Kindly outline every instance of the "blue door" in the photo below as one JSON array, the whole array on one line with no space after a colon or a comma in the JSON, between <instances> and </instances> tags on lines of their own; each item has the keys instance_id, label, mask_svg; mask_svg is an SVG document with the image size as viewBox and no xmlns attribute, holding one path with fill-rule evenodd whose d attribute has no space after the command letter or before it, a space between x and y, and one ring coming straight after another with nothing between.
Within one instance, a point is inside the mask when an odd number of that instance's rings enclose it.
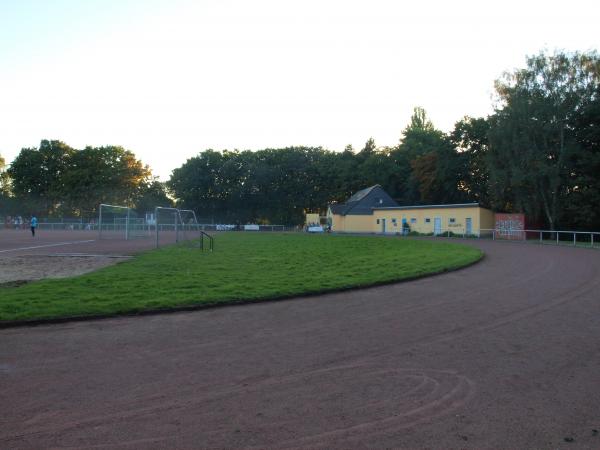
<instances>
[{"instance_id":1,"label":"blue door","mask_svg":"<svg viewBox=\"0 0 600 450\"><path fill-rule=\"evenodd\" d=\"M435 218L434 219L434 235L438 235L442 233L441 218L437 217Z\"/></svg>"}]
</instances>

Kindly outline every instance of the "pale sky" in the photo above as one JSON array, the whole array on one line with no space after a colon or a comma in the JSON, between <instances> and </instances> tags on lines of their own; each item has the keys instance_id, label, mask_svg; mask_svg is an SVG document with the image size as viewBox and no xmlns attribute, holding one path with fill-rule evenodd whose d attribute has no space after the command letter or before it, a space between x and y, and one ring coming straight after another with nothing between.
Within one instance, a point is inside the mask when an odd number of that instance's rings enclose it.
<instances>
[{"instance_id":1,"label":"pale sky","mask_svg":"<svg viewBox=\"0 0 600 450\"><path fill-rule=\"evenodd\" d=\"M493 82L505 71L524 66L526 56L553 49L586 51L600 48L600 1L462 1L298 0L0 0L0 153L9 163L23 147L38 146L41 139L59 139L74 147L120 145L132 151L165 181L173 170L204 149L255 149L302 145L341 150L350 143L358 150L370 136L380 146L397 144L415 106L424 106L436 127L448 132L464 115L483 116L492 112Z\"/></svg>"}]
</instances>

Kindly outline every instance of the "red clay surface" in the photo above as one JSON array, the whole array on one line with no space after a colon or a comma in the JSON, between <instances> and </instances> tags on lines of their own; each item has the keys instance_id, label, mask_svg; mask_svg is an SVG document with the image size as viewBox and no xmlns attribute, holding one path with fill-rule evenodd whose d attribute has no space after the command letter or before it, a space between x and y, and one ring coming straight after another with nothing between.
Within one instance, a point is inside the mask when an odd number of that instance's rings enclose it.
<instances>
[{"instance_id":1,"label":"red clay surface","mask_svg":"<svg viewBox=\"0 0 600 450\"><path fill-rule=\"evenodd\" d=\"M39 229L34 238L28 230L0 229L0 285L9 282L20 282L30 280L73 276L96 270L123 260L118 258L154 248L157 244L154 235L128 240L124 240L124 233L104 233L104 239L99 239L98 233L93 231L53 230ZM175 242L175 232L161 232L159 244L171 244Z\"/></svg>"},{"instance_id":2,"label":"red clay surface","mask_svg":"<svg viewBox=\"0 0 600 450\"><path fill-rule=\"evenodd\" d=\"M97 231L51 230L39 230L33 238L29 230L22 230L0 229L0 258L6 257L30 255L68 254L79 253L83 254L122 255L131 255L146 250L155 248L156 242L154 237L142 238L128 240L120 239L100 239ZM173 243L175 239L166 233L162 233L165 243Z\"/></svg>"},{"instance_id":3,"label":"red clay surface","mask_svg":"<svg viewBox=\"0 0 600 450\"><path fill-rule=\"evenodd\" d=\"M471 268L426 279L374 288L301 299L190 312L0 330L0 448L199 448L214 447L301 448L600 448L600 411L600 252L573 248L470 241L486 251L486 259Z\"/></svg>"}]
</instances>

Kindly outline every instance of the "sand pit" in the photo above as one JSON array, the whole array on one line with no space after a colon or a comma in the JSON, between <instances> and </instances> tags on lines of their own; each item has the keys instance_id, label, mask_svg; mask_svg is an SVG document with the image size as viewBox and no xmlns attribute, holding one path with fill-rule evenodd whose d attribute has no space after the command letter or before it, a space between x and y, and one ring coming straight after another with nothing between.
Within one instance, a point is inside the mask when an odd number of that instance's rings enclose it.
<instances>
[{"instance_id":1,"label":"sand pit","mask_svg":"<svg viewBox=\"0 0 600 450\"><path fill-rule=\"evenodd\" d=\"M68 255L25 255L0 258L0 284L14 282L37 280L47 278L61 278L79 275L96 270L103 267L117 263L126 259L122 257L114 257L102 255L93 255L95 256L81 255L74 256Z\"/></svg>"}]
</instances>

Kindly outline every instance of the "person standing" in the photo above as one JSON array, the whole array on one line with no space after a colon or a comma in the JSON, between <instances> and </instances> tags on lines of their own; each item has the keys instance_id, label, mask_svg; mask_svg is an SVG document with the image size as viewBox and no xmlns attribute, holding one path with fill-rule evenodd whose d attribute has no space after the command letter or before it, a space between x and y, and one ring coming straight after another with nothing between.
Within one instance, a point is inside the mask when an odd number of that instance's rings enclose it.
<instances>
[{"instance_id":1,"label":"person standing","mask_svg":"<svg viewBox=\"0 0 600 450\"><path fill-rule=\"evenodd\" d=\"M31 218L30 224L32 236L35 237L35 232L38 225L38 220L36 216L34 214Z\"/></svg>"}]
</instances>

